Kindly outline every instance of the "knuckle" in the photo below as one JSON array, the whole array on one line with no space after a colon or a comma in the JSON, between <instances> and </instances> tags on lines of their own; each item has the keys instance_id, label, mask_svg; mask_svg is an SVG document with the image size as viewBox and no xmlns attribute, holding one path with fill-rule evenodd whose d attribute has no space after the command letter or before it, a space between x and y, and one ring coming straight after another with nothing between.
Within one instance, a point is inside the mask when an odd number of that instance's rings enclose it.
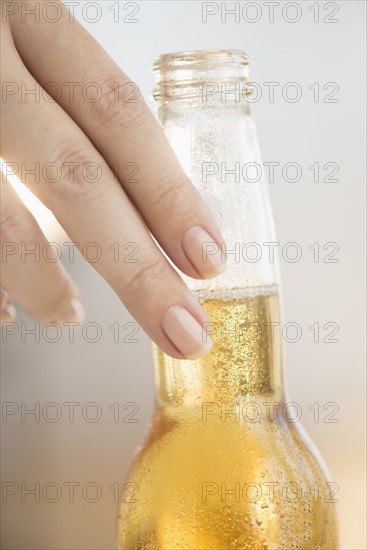
<instances>
[{"instance_id":1,"label":"knuckle","mask_svg":"<svg viewBox=\"0 0 367 550\"><path fill-rule=\"evenodd\" d=\"M145 118L149 111L136 83L121 80L121 76L109 76L98 80L95 84L97 91L97 96L95 100L89 104L91 108L93 118L96 120L97 124L109 127L124 126L127 124L133 124L137 123Z\"/></svg>"},{"instance_id":2,"label":"knuckle","mask_svg":"<svg viewBox=\"0 0 367 550\"><path fill-rule=\"evenodd\" d=\"M147 259L145 259L143 265L140 266L138 270L131 274L130 278L124 283L125 290L133 299L139 297L141 300L142 295L150 289L156 281L161 281L168 277L168 268L164 260L157 256Z\"/></svg>"},{"instance_id":3,"label":"knuckle","mask_svg":"<svg viewBox=\"0 0 367 550\"><path fill-rule=\"evenodd\" d=\"M63 199L76 198L80 196L91 195L99 186L99 182L101 181L102 169L106 170L107 166L102 165L96 161L96 157L92 149L86 145L81 146L74 140L66 140L58 147L56 155L57 160L55 164L55 177L49 181L54 182L53 191L58 199Z\"/></svg>"},{"instance_id":4,"label":"knuckle","mask_svg":"<svg viewBox=\"0 0 367 550\"><path fill-rule=\"evenodd\" d=\"M186 176L179 176L175 174L165 175L164 180L170 182L160 188L158 184L154 188L158 190L156 196L151 198L155 207L162 212L167 212L179 208L181 209L186 204L193 206L197 199L194 187Z\"/></svg>"}]
</instances>

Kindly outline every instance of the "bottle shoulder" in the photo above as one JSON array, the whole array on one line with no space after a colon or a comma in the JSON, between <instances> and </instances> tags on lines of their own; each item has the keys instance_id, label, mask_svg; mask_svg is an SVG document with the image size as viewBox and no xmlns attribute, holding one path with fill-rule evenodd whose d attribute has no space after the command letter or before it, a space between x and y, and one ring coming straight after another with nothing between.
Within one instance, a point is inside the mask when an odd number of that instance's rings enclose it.
<instances>
[{"instance_id":1,"label":"bottle shoulder","mask_svg":"<svg viewBox=\"0 0 367 550\"><path fill-rule=\"evenodd\" d=\"M139 505L122 504L121 517L130 530L130 535L121 527L124 538L132 535L142 523L165 525L167 541L151 548L193 548L187 538L194 528L196 538L206 544L203 548L226 548L263 549L266 543L269 548L336 549L337 545L335 511L326 477L311 448L305 442L301 429L275 422L259 425L251 429L232 422L221 424L175 420L159 415L147 440L130 473L129 481L135 484L140 494ZM182 529L182 546L168 545L173 543L178 529ZM238 541L233 547L234 533Z\"/></svg>"}]
</instances>

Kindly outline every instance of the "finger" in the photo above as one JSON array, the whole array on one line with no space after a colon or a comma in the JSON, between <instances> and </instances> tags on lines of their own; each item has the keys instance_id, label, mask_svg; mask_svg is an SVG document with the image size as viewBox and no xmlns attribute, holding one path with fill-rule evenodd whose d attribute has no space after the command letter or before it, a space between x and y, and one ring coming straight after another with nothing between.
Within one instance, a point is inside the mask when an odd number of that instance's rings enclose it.
<instances>
[{"instance_id":1,"label":"finger","mask_svg":"<svg viewBox=\"0 0 367 550\"><path fill-rule=\"evenodd\" d=\"M1 324L5 323L12 322L16 319L16 310L10 297L8 293L2 288L0 288L0 295L1 307L0 322Z\"/></svg>"},{"instance_id":2,"label":"finger","mask_svg":"<svg viewBox=\"0 0 367 550\"><path fill-rule=\"evenodd\" d=\"M5 309L2 303L2 309L11 316L14 308L9 300L9 295L22 305L32 317L43 323L64 321L73 322L81 321L83 317L83 309L79 300L79 293L59 261L55 250L48 242L34 218L26 208L10 184L6 180L2 183L1 196L1 219L2 279L1 284L5 292Z\"/></svg>"},{"instance_id":3,"label":"finger","mask_svg":"<svg viewBox=\"0 0 367 550\"><path fill-rule=\"evenodd\" d=\"M23 25L20 18L14 19L14 38L17 48L30 71L44 87L50 82L57 83L49 87L50 92L84 131L119 177L127 193L142 215L149 228L163 249L178 267L189 276L206 278L217 275L225 270L224 258L218 246L223 242L223 238L207 206L180 166L160 126L146 105L137 88L95 41L76 21L70 24L70 13L63 6L61 19L52 25L41 17L40 22ZM72 97L70 93L70 83L75 83Z\"/></svg>"},{"instance_id":4,"label":"finger","mask_svg":"<svg viewBox=\"0 0 367 550\"><path fill-rule=\"evenodd\" d=\"M103 158L98 153L81 130L58 105L44 100L22 102L19 96L11 95L3 108L3 159L28 167L40 166L40 171L19 171L23 180L54 214L66 231L82 252L89 243L95 243L100 249L100 258L92 264L107 280L142 327L165 352L179 358L186 357L195 358L207 352L211 344L210 340L202 336L202 323L208 320L202 308L155 244L149 232ZM11 61L6 67L4 79L18 83L23 82L27 89L34 89L35 81L22 64L17 52L8 52ZM135 256L131 263L115 262L110 248L117 244L120 250L132 241L135 246ZM45 178L43 167L50 163L62 169L60 177L52 183ZM102 174L92 185L84 175L84 167L91 164L98 165Z\"/></svg>"}]
</instances>

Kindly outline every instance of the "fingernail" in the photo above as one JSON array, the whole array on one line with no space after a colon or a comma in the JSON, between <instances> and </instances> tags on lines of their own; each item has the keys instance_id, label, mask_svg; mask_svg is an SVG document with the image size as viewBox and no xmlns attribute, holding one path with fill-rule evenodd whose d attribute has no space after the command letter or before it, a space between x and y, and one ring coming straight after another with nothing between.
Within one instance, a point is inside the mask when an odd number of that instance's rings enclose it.
<instances>
[{"instance_id":1,"label":"fingernail","mask_svg":"<svg viewBox=\"0 0 367 550\"><path fill-rule=\"evenodd\" d=\"M58 320L66 322L82 322L85 317L85 312L82 303L77 299L72 299L68 307L61 312L58 316Z\"/></svg>"},{"instance_id":2,"label":"fingernail","mask_svg":"<svg viewBox=\"0 0 367 550\"><path fill-rule=\"evenodd\" d=\"M202 278L210 278L218 275L226 270L225 256L218 245L206 231L200 227L196 226L187 230L182 241L182 247L188 259Z\"/></svg>"},{"instance_id":3,"label":"fingernail","mask_svg":"<svg viewBox=\"0 0 367 550\"><path fill-rule=\"evenodd\" d=\"M1 323L13 322L16 318L16 311L15 307L11 304L6 304L8 305L3 306L1 310Z\"/></svg>"},{"instance_id":4,"label":"fingernail","mask_svg":"<svg viewBox=\"0 0 367 550\"><path fill-rule=\"evenodd\" d=\"M161 327L164 333L176 348L188 359L196 359L204 355L209 352L212 346L212 340L205 330L194 317L190 314L188 310L180 306L171 306L164 314L161 321Z\"/></svg>"}]
</instances>

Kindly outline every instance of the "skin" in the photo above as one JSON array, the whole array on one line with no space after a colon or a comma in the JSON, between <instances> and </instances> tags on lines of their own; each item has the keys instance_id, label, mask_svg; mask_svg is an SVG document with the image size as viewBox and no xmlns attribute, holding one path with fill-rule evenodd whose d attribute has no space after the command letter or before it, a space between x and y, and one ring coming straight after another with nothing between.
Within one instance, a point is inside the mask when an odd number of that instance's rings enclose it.
<instances>
[{"instance_id":1,"label":"skin","mask_svg":"<svg viewBox=\"0 0 367 550\"><path fill-rule=\"evenodd\" d=\"M86 243L97 242L102 250L102 258L92 266L105 278L140 325L162 350L173 357L182 358L190 355L181 350L164 328L170 320L163 321L166 311L173 307L184 307L199 324L209 321L203 310L154 241L181 271L194 278L207 278L217 275L222 269L204 261L197 244L193 247L190 229L194 227L203 229L217 247L224 241L210 211L179 164L158 123L135 86L133 103L129 99L132 89L130 80L90 35L74 20L70 22L68 10L60 3L62 19L52 24L43 18L38 21L32 16L22 17L20 1L15 1L1 23L1 79L8 86L12 82L13 92L7 86L1 102L2 130L0 155L6 162L33 167L37 161L42 166L52 162L62 167L62 177L53 183L28 173L22 179L29 189L53 212L62 226L81 251ZM78 290L59 261L34 261L31 256L24 263L20 252L13 252L2 264L1 295L2 320L6 322L14 320L13 300L19 302L33 318L41 322L81 320L83 314ZM2 180L1 225L2 242L46 246L47 240L37 223L4 176ZM115 262L109 247L115 243L137 243L136 263ZM138 182L130 182L114 168L124 166L128 162L139 166ZM89 83L97 83L102 93L98 101L86 101L81 92ZM88 163L98 163L101 176L94 184L84 177L82 168ZM22 98L21 89L32 90L38 85L48 90L37 97L31 93ZM80 83L74 90L74 97L66 91L65 82ZM31 9L38 3L28 0L26 8ZM47 86L55 82L63 92L60 97L55 86ZM209 350L203 349L195 352L200 355Z\"/></svg>"}]
</instances>

